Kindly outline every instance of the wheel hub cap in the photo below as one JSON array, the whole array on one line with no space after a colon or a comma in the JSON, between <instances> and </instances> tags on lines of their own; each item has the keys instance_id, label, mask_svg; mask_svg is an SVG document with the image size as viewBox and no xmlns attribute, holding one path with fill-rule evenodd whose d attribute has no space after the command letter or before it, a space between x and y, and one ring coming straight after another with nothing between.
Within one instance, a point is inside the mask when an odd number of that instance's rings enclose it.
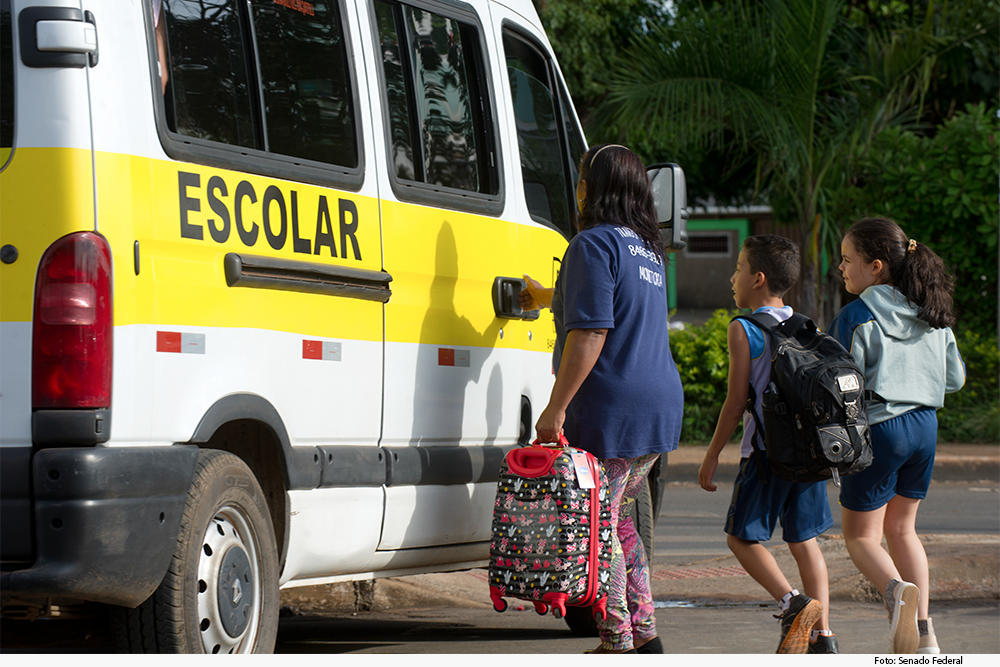
<instances>
[{"instance_id":1,"label":"wheel hub cap","mask_svg":"<svg viewBox=\"0 0 1000 667\"><path fill-rule=\"evenodd\" d=\"M226 633L235 638L242 634L250 620L254 594L253 585L253 574L247 554L241 546L235 545L227 549L220 569L218 587L218 603L222 623Z\"/></svg>"}]
</instances>

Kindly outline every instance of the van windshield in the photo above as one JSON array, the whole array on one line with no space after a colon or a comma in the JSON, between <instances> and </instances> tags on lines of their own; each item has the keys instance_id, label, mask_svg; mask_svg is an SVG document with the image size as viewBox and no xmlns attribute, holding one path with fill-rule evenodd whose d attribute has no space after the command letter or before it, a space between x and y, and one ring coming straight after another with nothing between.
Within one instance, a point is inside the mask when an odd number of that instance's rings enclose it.
<instances>
[{"instance_id":1,"label":"van windshield","mask_svg":"<svg viewBox=\"0 0 1000 667\"><path fill-rule=\"evenodd\" d=\"M13 145L14 129L14 92L13 69L14 58L12 40L11 11L10 0L0 0L0 167L5 165Z\"/></svg>"}]
</instances>

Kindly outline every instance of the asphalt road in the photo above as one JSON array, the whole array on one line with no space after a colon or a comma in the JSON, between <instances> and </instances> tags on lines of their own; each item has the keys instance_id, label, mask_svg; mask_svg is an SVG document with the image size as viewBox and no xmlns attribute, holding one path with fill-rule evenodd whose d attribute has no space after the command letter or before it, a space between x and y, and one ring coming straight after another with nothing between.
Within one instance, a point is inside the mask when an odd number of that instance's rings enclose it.
<instances>
[{"instance_id":1,"label":"asphalt road","mask_svg":"<svg viewBox=\"0 0 1000 667\"><path fill-rule=\"evenodd\" d=\"M442 662L457 661L460 654L578 654L597 645L596 639L572 635L562 620L539 616L530 609L497 614L486 604L471 603L460 606L431 605L402 611L296 616L281 619L276 653L314 654L410 654L439 655ZM762 657L774 651L779 637L773 606L744 601L729 604L717 601L685 607L669 603L656 611L659 629L669 654L757 654ZM733 485L720 482L718 492L709 493L690 483L670 484L664 497L655 544L654 568L665 569L729 554L722 529ZM1000 534L1000 493L996 484L957 482L935 482L921 508L917 527L926 534ZM932 616L944 651L961 649L965 665L993 664L1000 649L1000 603L996 599L935 602ZM57 626L50 621L14 623L5 620L0 627L0 653L109 653L110 641L98 625L86 622ZM880 603L837 603L830 611L843 653L887 655L885 611ZM836 489L829 487L835 525L830 533L840 533Z\"/></svg>"},{"instance_id":2,"label":"asphalt road","mask_svg":"<svg viewBox=\"0 0 1000 667\"><path fill-rule=\"evenodd\" d=\"M501 615L488 608L429 608L334 617L307 616L282 619L276 651L280 653L391 654L405 653L443 655L509 653L578 654L597 645L597 639L572 635L562 620L536 615L529 604L520 612L513 606ZM762 658L775 650L779 638L774 605L743 601L728 603L717 601L703 604L665 603L657 612L658 627L668 654L757 654ZM655 538L654 569L667 569L730 554L722 530L732 490L732 483L719 483L717 492L709 493L692 483L673 483L666 489ZM995 484L959 482L934 482L918 516L918 531L928 534L955 535L997 535L1000 531L1000 488ZM1000 603L996 600L936 601L932 609L935 626L944 651L961 649L964 665L993 664L1000 649ZM831 626L837 631L842 653L888 655L887 624L882 603L839 602L831 607ZM841 533L837 490L831 483L828 490L835 523L829 534Z\"/></svg>"},{"instance_id":3,"label":"asphalt road","mask_svg":"<svg viewBox=\"0 0 1000 667\"><path fill-rule=\"evenodd\" d=\"M732 482L717 482L718 490L714 492L703 491L696 483L671 483L665 490L654 542L656 559L666 565L676 565L700 559L731 555L722 532L732 493ZM921 502L917 520L918 534L978 534L995 535L1000 533L1000 488L995 484L960 482L932 482L927 498ZM838 490L830 481L827 492L835 525L827 533L841 534Z\"/></svg>"},{"instance_id":4,"label":"asphalt road","mask_svg":"<svg viewBox=\"0 0 1000 667\"><path fill-rule=\"evenodd\" d=\"M397 614L369 613L352 617L326 618L315 616L284 619L280 627L276 653L361 655L374 654L414 654L452 656L459 654L579 654L598 645L598 639L573 636L561 621L550 616L540 617L530 610L499 614L489 609L438 609L413 610ZM770 660L778 644L779 632L773 609L747 604L739 605L659 609L656 623L668 654L755 654ZM947 646L962 646L963 666L995 664L996 657L972 655L1000 653L1000 626L997 602L938 605L933 619L940 640ZM885 611L879 603L856 604L836 606L831 620L838 633L842 653L888 655Z\"/></svg>"}]
</instances>

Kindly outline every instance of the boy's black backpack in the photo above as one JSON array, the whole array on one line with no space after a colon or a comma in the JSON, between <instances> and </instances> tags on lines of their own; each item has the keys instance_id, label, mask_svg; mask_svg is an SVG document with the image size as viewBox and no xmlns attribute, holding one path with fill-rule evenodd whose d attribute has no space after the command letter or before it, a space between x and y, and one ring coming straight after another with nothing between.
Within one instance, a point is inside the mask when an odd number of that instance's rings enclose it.
<instances>
[{"instance_id":1,"label":"boy's black backpack","mask_svg":"<svg viewBox=\"0 0 1000 667\"><path fill-rule=\"evenodd\" d=\"M781 323L765 312L733 318L750 321L771 335L771 364L770 379L762 398L763 420L756 410L756 395L751 385L748 406L755 420L754 452L765 450L773 474L783 479L795 482L815 482L833 478L838 487L840 476L855 474L868 467L873 460L863 374L848 351L834 338L818 330L810 319L797 313Z\"/></svg>"}]
</instances>

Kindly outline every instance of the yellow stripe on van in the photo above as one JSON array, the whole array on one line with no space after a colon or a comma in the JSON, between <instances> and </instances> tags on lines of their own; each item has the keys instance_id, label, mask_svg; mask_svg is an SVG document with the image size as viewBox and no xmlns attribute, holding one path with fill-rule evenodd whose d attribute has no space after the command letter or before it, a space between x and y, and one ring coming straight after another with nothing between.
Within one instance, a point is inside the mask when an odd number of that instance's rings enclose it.
<instances>
[{"instance_id":1,"label":"yellow stripe on van","mask_svg":"<svg viewBox=\"0 0 1000 667\"><path fill-rule=\"evenodd\" d=\"M382 269L377 200L350 193L193 164L152 160L132 156L101 153L97 155L100 228L112 244L115 256L115 325L139 323L268 329L316 336L375 341L382 339L382 303L280 290L227 286L223 261L228 252L376 271ZM139 241L139 274L134 273L133 246Z\"/></svg>"},{"instance_id":2,"label":"yellow stripe on van","mask_svg":"<svg viewBox=\"0 0 1000 667\"><path fill-rule=\"evenodd\" d=\"M415 342L438 345L514 348L544 351L555 338L551 312L544 309L537 321L497 319L491 298L495 277L519 278L526 272L545 284L552 272L553 257L562 257L567 242L556 232L497 218L409 204L383 201L383 221L385 265L394 278L392 299L386 309L386 342Z\"/></svg>"},{"instance_id":3,"label":"yellow stripe on van","mask_svg":"<svg viewBox=\"0 0 1000 667\"><path fill-rule=\"evenodd\" d=\"M13 264L0 264L0 321L30 321L36 270L42 255L52 242L70 233L95 229L90 151L62 148L18 148L15 158L0 174L0 245L13 245L19 256Z\"/></svg>"},{"instance_id":4,"label":"yellow stripe on van","mask_svg":"<svg viewBox=\"0 0 1000 667\"><path fill-rule=\"evenodd\" d=\"M148 324L176 326L254 328L289 332L318 337L378 341L383 339L383 304L335 296L227 286L223 261L228 252L390 273L392 297L384 307L387 342L550 351L555 338L550 311L544 309L538 321L497 319L491 297L496 276L519 277L526 272L550 287L567 242L553 230L487 216L404 203L378 200L347 192L200 165L97 152L98 229L110 242L114 259L115 325ZM21 256L14 265L3 265L0 300L3 321L29 321L31 316L31 297L38 258L53 241L70 232L93 229L91 185L89 152L67 149L19 149L17 159L3 173L3 241L17 246ZM8 224L12 220L38 220L41 224ZM135 271L134 250L138 241L139 274Z\"/></svg>"}]
</instances>

